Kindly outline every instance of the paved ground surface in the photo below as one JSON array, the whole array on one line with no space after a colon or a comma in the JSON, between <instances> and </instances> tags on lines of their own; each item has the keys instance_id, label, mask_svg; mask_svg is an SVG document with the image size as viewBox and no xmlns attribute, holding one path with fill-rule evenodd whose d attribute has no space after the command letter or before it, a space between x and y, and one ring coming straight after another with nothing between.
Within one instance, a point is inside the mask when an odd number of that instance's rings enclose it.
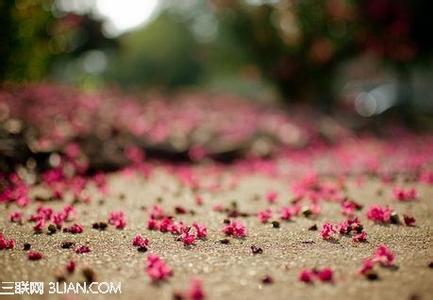
<instances>
[{"instance_id":1,"label":"paved ground surface","mask_svg":"<svg viewBox=\"0 0 433 300\"><path fill-rule=\"evenodd\" d=\"M225 215L212 211L211 207L216 203L228 204L236 200L239 210L253 213L268 206L263 196L270 188L279 191L277 207L290 202L290 190L287 182L256 176L250 176L242 179L239 186L233 190L214 194L204 194L204 205L200 207L194 206L195 215L186 214L176 217L188 223L195 221L206 223L210 234L206 241L198 241L194 247L186 248L170 234L146 230L147 208L162 198L161 207L172 213L176 205L193 206L193 193L189 190L181 187L173 177L161 171L147 180L140 176L125 177L116 173L110 177L109 186L111 191L109 196L92 196L93 200L90 204L77 204L78 223L85 225L85 233L74 235L66 233L46 234L34 234L30 222L23 225L9 223L7 215L15 208L0 206L0 229L8 237L14 238L17 244L15 249L0 251L0 281L55 281L57 276L63 273L66 262L72 258L78 263L77 270L67 281L83 281L82 269L88 267L95 271L97 281L122 281L122 299L172 299L174 291L186 289L193 277L202 278L208 299L429 299L433 299L433 269L427 267L433 259L433 186L418 185L419 201L408 203L398 203L391 199L390 189L372 177L360 186L349 179L347 185L347 195L367 206L373 203L389 204L399 213L410 213L417 218L417 227L375 225L365 219L365 207L359 214L368 234L368 243L354 244L350 238L343 237L336 244L322 240L318 231L309 231L308 227L314 224L320 226L326 221L342 221L343 217L339 212L339 205L327 202L322 205L323 214L315 220L299 217L290 222L281 223L281 228L272 228L271 224L261 224L255 216L243 218L249 230L249 236L242 240L230 238L230 243L225 245L218 242L225 237L221 231ZM364 258L370 256L378 245L384 243L395 253L398 270L378 269L380 280L370 282L356 273ZM169 281L156 285L150 282L144 270L146 258L149 252L158 254L174 269L174 275ZM335 270L335 280L334 284L318 283L309 286L297 280L300 269L329 266ZM117 230L111 226L105 231L93 230L90 225L96 221L106 221L109 213L114 210L125 210L128 224L124 230ZM151 244L148 253L139 253L131 244L132 237L138 233L150 238ZM86 254L77 254L71 249L62 249L60 245L65 240L87 245L93 250ZM44 254L44 259L30 262L22 249L25 242L32 243L32 249L40 251ZM257 245L263 249L263 254L252 255L250 245ZM274 284L264 285L260 279L269 274L274 280ZM45 298L67 298L63 295L45 295ZM64 203L49 202L52 207L63 207ZM28 211L33 211L36 206L30 206ZM73 298L90 298L82 295ZM28 299L38 299L35 295ZM119 296L108 296L113 299Z\"/></svg>"}]
</instances>

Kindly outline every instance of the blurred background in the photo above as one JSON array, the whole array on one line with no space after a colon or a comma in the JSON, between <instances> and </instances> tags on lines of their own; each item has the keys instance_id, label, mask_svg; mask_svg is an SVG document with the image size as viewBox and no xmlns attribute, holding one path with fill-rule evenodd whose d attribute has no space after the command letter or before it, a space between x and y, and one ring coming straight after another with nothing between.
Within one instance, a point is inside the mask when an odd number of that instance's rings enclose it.
<instances>
[{"instance_id":1,"label":"blurred background","mask_svg":"<svg viewBox=\"0 0 433 300\"><path fill-rule=\"evenodd\" d=\"M310 103L328 111L338 106L350 106L361 116L369 117L383 113L393 107L404 106L403 112L433 112L432 70L433 22L429 15L433 6L430 1L378 0L213 0L209 1L191 0L176 1L164 0L14 0L0 3L0 80L12 81L56 80L90 87L94 86L115 85L125 88L170 90L187 87L200 87L208 89L229 91L250 97L279 99L288 103Z\"/></svg>"},{"instance_id":2,"label":"blurred background","mask_svg":"<svg viewBox=\"0 0 433 300\"><path fill-rule=\"evenodd\" d=\"M172 95L176 93L203 91L207 93L224 93L245 98L257 103L274 105L286 112L297 111L301 106L314 120L313 110L344 122L352 128L379 128L384 120L395 120L415 129L433 129L433 72L432 68L433 34L432 2L424 0L186 0L179 1L155 0L7 0L0 2L0 80L4 88L29 85L39 82L47 82L77 87L81 90L114 90L132 95Z\"/></svg>"}]
</instances>

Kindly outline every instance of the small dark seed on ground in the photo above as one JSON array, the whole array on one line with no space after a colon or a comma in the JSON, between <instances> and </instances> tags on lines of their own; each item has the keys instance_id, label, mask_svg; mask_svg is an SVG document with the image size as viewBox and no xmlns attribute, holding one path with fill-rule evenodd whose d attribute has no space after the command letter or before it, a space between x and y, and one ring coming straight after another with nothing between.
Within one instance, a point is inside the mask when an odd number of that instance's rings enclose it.
<instances>
[{"instance_id":1,"label":"small dark seed on ground","mask_svg":"<svg viewBox=\"0 0 433 300\"><path fill-rule=\"evenodd\" d=\"M220 243L223 244L229 244L230 242L230 240L228 239L224 239L220 240Z\"/></svg>"},{"instance_id":2,"label":"small dark seed on ground","mask_svg":"<svg viewBox=\"0 0 433 300\"><path fill-rule=\"evenodd\" d=\"M409 296L409 300L418 300L422 298L417 294L413 294Z\"/></svg>"},{"instance_id":3,"label":"small dark seed on ground","mask_svg":"<svg viewBox=\"0 0 433 300\"><path fill-rule=\"evenodd\" d=\"M29 243L24 243L23 248L24 251L30 250L31 248L31 244Z\"/></svg>"},{"instance_id":4,"label":"small dark seed on ground","mask_svg":"<svg viewBox=\"0 0 433 300\"><path fill-rule=\"evenodd\" d=\"M317 231L318 229L317 225L315 224L311 226L308 228L308 230L313 231Z\"/></svg>"},{"instance_id":5,"label":"small dark seed on ground","mask_svg":"<svg viewBox=\"0 0 433 300\"><path fill-rule=\"evenodd\" d=\"M225 224L229 224L230 222L230 220L228 219L224 219L223 222Z\"/></svg>"},{"instance_id":6,"label":"small dark seed on ground","mask_svg":"<svg viewBox=\"0 0 433 300\"><path fill-rule=\"evenodd\" d=\"M312 244L316 243L312 240L308 240L306 241L302 241L303 244Z\"/></svg>"},{"instance_id":7,"label":"small dark seed on ground","mask_svg":"<svg viewBox=\"0 0 433 300\"><path fill-rule=\"evenodd\" d=\"M181 294L183 293L177 292L176 291L173 295L173 300L183 300L184 298L185 297Z\"/></svg>"},{"instance_id":8,"label":"small dark seed on ground","mask_svg":"<svg viewBox=\"0 0 433 300\"><path fill-rule=\"evenodd\" d=\"M273 221L272 224L273 228L279 228L280 227L280 223L277 221Z\"/></svg>"},{"instance_id":9,"label":"small dark seed on ground","mask_svg":"<svg viewBox=\"0 0 433 300\"><path fill-rule=\"evenodd\" d=\"M399 215L395 212L394 211L391 215L391 218L390 219L392 224L398 224L400 223L399 219Z\"/></svg>"},{"instance_id":10,"label":"small dark seed on ground","mask_svg":"<svg viewBox=\"0 0 433 300\"><path fill-rule=\"evenodd\" d=\"M429 268L433 268L433 261L431 261L428 265Z\"/></svg>"},{"instance_id":11,"label":"small dark seed on ground","mask_svg":"<svg viewBox=\"0 0 433 300\"><path fill-rule=\"evenodd\" d=\"M140 252L146 252L148 250L146 246L141 246L136 249Z\"/></svg>"},{"instance_id":12,"label":"small dark seed on ground","mask_svg":"<svg viewBox=\"0 0 433 300\"><path fill-rule=\"evenodd\" d=\"M95 282L96 278L96 274L95 271L90 268L84 268L82 271L82 273L85 278L86 282L90 283L91 282Z\"/></svg>"},{"instance_id":13,"label":"small dark seed on ground","mask_svg":"<svg viewBox=\"0 0 433 300\"><path fill-rule=\"evenodd\" d=\"M312 215L312 211L310 209L306 209L302 211L302 214L306 217L308 218L309 217Z\"/></svg>"},{"instance_id":14,"label":"small dark seed on ground","mask_svg":"<svg viewBox=\"0 0 433 300\"><path fill-rule=\"evenodd\" d=\"M380 279L379 278L379 277L377 273L373 272L369 273L366 276L367 279L372 281Z\"/></svg>"},{"instance_id":15,"label":"small dark seed on ground","mask_svg":"<svg viewBox=\"0 0 433 300\"><path fill-rule=\"evenodd\" d=\"M63 241L61 247L64 249L69 249L73 247L74 245L74 243L69 241L65 241L64 243Z\"/></svg>"},{"instance_id":16,"label":"small dark seed on ground","mask_svg":"<svg viewBox=\"0 0 433 300\"><path fill-rule=\"evenodd\" d=\"M101 230L101 231L106 229L108 226L108 224L104 222L95 222L97 223L93 223L92 226L93 229Z\"/></svg>"},{"instance_id":17,"label":"small dark seed on ground","mask_svg":"<svg viewBox=\"0 0 433 300\"><path fill-rule=\"evenodd\" d=\"M252 245L251 248L253 254L261 254L263 253L263 249L254 245Z\"/></svg>"},{"instance_id":18,"label":"small dark seed on ground","mask_svg":"<svg viewBox=\"0 0 433 300\"><path fill-rule=\"evenodd\" d=\"M265 284L272 284L273 282L273 278L271 276L267 275L262 278L262 283Z\"/></svg>"},{"instance_id":19,"label":"small dark seed on ground","mask_svg":"<svg viewBox=\"0 0 433 300\"><path fill-rule=\"evenodd\" d=\"M175 209L175 213L178 214L185 214L186 212L185 208L178 206L176 206Z\"/></svg>"},{"instance_id":20,"label":"small dark seed on ground","mask_svg":"<svg viewBox=\"0 0 433 300\"><path fill-rule=\"evenodd\" d=\"M57 229L55 225L54 224L50 224L48 227L48 230L49 234L53 234L56 233Z\"/></svg>"}]
</instances>

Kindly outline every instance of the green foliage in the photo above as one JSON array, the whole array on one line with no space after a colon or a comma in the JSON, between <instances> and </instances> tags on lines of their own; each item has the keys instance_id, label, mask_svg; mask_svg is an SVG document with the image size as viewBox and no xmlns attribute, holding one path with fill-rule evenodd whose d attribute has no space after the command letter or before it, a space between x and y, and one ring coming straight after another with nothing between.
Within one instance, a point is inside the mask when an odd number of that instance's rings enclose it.
<instances>
[{"instance_id":1,"label":"green foliage","mask_svg":"<svg viewBox=\"0 0 433 300\"><path fill-rule=\"evenodd\" d=\"M41 79L46 73L53 51L56 51L56 45L52 43L51 33L52 25L55 19L49 11L51 3L51 0L17 0L13 1L0 1L0 36L2 42L0 46L0 80L17 80L15 81Z\"/></svg>"},{"instance_id":2,"label":"green foliage","mask_svg":"<svg viewBox=\"0 0 433 300\"><path fill-rule=\"evenodd\" d=\"M140 30L127 34L120 39L121 49L118 58L115 58L113 65L109 73L109 78L117 80L124 85L145 87L154 86L161 86L169 88L196 83L202 75L201 63L202 59L199 47L187 25L179 20L174 16L166 13L161 15L157 19L147 26Z\"/></svg>"}]
</instances>

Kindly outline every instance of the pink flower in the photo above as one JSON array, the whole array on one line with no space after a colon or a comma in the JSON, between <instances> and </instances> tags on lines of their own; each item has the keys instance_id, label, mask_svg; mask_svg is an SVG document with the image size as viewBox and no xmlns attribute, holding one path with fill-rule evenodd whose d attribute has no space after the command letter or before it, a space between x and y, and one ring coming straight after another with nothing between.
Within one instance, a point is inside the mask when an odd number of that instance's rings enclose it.
<instances>
[{"instance_id":1,"label":"pink flower","mask_svg":"<svg viewBox=\"0 0 433 300\"><path fill-rule=\"evenodd\" d=\"M367 233L364 231L360 232L362 233L356 234L356 235L352 237L352 241L357 242L366 242L367 240Z\"/></svg>"},{"instance_id":2,"label":"pink flower","mask_svg":"<svg viewBox=\"0 0 433 300\"><path fill-rule=\"evenodd\" d=\"M411 188L406 190L400 187L394 187L393 191L393 195L396 200L401 201L411 201L416 199L417 197L417 191L415 188Z\"/></svg>"},{"instance_id":3,"label":"pink flower","mask_svg":"<svg viewBox=\"0 0 433 300\"><path fill-rule=\"evenodd\" d=\"M300 272L298 277L300 281L307 283L311 283L315 280L318 279L321 281L325 282L329 282L333 281L333 277L334 273L332 269L328 267L326 267L322 269L307 269L303 270Z\"/></svg>"},{"instance_id":4,"label":"pink flower","mask_svg":"<svg viewBox=\"0 0 433 300\"><path fill-rule=\"evenodd\" d=\"M150 218L153 219L160 219L164 217L164 214L162 208L158 205L153 205L150 212Z\"/></svg>"},{"instance_id":5,"label":"pink flower","mask_svg":"<svg viewBox=\"0 0 433 300\"><path fill-rule=\"evenodd\" d=\"M199 196L201 195L196 195L194 199L196 204L199 206L202 206L203 204L203 197Z\"/></svg>"},{"instance_id":6,"label":"pink flower","mask_svg":"<svg viewBox=\"0 0 433 300\"><path fill-rule=\"evenodd\" d=\"M238 238L242 238L246 236L247 236L247 229L243 223L239 221L233 220L235 221L232 221L223 228L223 232L227 235L231 235Z\"/></svg>"},{"instance_id":7,"label":"pink flower","mask_svg":"<svg viewBox=\"0 0 433 300\"><path fill-rule=\"evenodd\" d=\"M126 225L126 222L124 214L122 211L116 211L110 213L108 223L115 226L118 229L124 229Z\"/></svg>"},{"instance_id":8,"label":"pink flower","mask_svg":"<svg viewBox=\"0 0 433 300\"><path fill-rule=\"evenodd\" d=\"M208 234L206 226L202 224L197 223L193 223L192 226L195 228L196 232L197 238L202 239L206 238Z\"/></svg>"},{"instance_id":9,"label":"pink flower","mask_svg":"<svg viewBox=\"0 0 433 300\"><path fill-rule=\"evenodd\" d=\"M282 207L280 211L280 218L283 220L287 220L285 221L291 220L291 219L293 215L292 208L290 207Z\"/></svg>"},{"instance_id":10,"label":"pink flower","mask_svg":"<svg viewBox=\"0 0 433 300\"><path fill-rule=\"evenodd\" d=\"M150 254L147 259L147 264L146 271L151 280L155 282L166 280L168 278L173 274L172 270L159 256Z\"/></svg>"},{"instance_id":11,"label":"pink flower","mask_svg":"<svg viewBox=\"0 0 433 300\"><path fill-rule=\"evenodd\" d=\"M162 232L166 232L170 231L170 229L173 223L172 219L168 217L163 217L159 224L159 230Z\"/></svg>"},{"instance_id":12,"label":"pink flower","mask_svg":"<svg viewBox=\"0 0 433 300\"><path fill-rule=\"evenodd\" d=\"M416 221L414 217L412 216L406 215L402 216L404 217L404 221L407 227L408 226L415 226Z\"/></svg>"},{"instance_id":13,"label":"pink flower","mask_svg":"<svg viewBox=\"0 0 433 300\"><path fill-rule=\"evenodd\" d=\"M39 252L35 251L29 251L28 254L28 259L31 260L38 260L42 259L43 255Z\"/></svg>"},{"instance_id":14,"label":"pink flower","mask_svg":"<svg viewBox=\"0 0 433 300\"><path fill-rule=\"evenodd\" d=\"M11 249L13 249L15 245L15 241L12 239L7 239L2 235L4 234L0 233L0 250Z\"/></svg>"},{"instance_id":15,"label":"pink flower","mask_svg":"<svg viewBox=\"0 0 433 300\"><path fill-rule=\"evenodd\" d=\"M147 228L150 230L157 230L159 229L159 225L157 220L155 219L150 218L147 223Z\"/></svg>"},{"instance_id":16,"label":"pink flower","mask_svg":"<svg viewBox=\"0 0 433 300\"><path fill-rule=\"evenodd\" d=\"M62 227L65 220L66 219L66 215L62 212L58 213L53 214L52 219L53 222L59 230Z\"/></svg>"},{"instance_id":17,"label":"pink flower","mask_svg":"<svg viewBox=\"0 0 433 300\"><path fill-rule=\"evenodd\" d=\"M360 274L365 275L369 273L373 268L376 263L379 263L381 266L388 267L392 266L394 262L395 257L394 253L391 252L387 246L382 244L376 249L374 254L373 255L373 256L368 258L363 261L363 264L359 271Z\"/></svg>"},{"instance_id":18,"label":"pink flower","mask_svg":"<svg viewBox=\"0 0 433 300\"><path fill-rule=\"evenodd\" d=\"M183 242L185 246L193 245L194 244L196 239L195 235L190 233L190 227L187 228L186 227L184 231L181 236L182 237L180 237Z\"/></svg>"},{"instance_id":19,"label":"pink flower","mask_svg":"<svg viewBox=\"0 0 433 300\"><path fill-rule=\"evenodd\" d=\"M138 234L133 238L132 242L133 246L144 248L147 248L149 244L149 240L147 238L143 238L140 234Z\"/></svg>"},{"instance_id":20,"label":"pink flower","mask_svg":"<svg viewBox=\"0 0 433 300\"><path fill-rule=\"evenodd\" d=\"M303 282L306 283L312 283L314 279L314 274L311 270L305 269L307 270L302 270L299 274L298 279Z\"/></svg>"},{"instance_id":21,"label":"pink flower","mask_svg":"<svg viewBox=\"0 0 433 300\"><path fill-rule=\"evenodd\" d=\"M320 270L318 270L315 272L317 277L322 281L324 281L328 282L333 280L333 271L331 268L327 267Z\"/></svg>"},{"instance_id":22,"label":"pink flower","mask_svg":"<svg viewBox=\"0 0 433 300\"><path fill-rule=\"evenodd\" d=\"M323 239L325 240L329 240L336 231L334 227L331 223L326 223L324 224L323 225L320 234Z\"/></svg>"},{"instance_id":23,"label":"pink flower","mask_svg":"<svg viewBox=\"0 0 433 300\"><path fill-rule=\"evenodd\" d=\"M45 219L42 219L38 220L36 224L33 228L36 233L38 233L42 232L42 231L45 226Z\"/></svg>"},{"instance_id":24,"label":"pink flower","mask_svg":"<svg viewBox=\"0 0 433 300\"><path fill-rule=\"evenodd\" d=\"M392 266L395 258L394 252L393 254L386 245L382 244L376 250L374 254L373 260L374 262L378 262L383 266Z\"/></svg>"},{"instance_id":25,"label":"pink flower","mask_svg":"<svg viewBox=\"0 0 433 300\"><path fill-rule=\"evenodd\" d=\"M350 200L344 200L341 204L342 214L348 216L352 216L354 215L356 210L358 210L362 208L362 206L354 201Z\"/></svg>"},{"instance_id":26,"label":"pink flower","mask_svg":"<svg viewBox=\"0 0 433 300\"><path fill-rule=\"evenodd\" d=\"M74 261L70 260L66 265L66 269L68 273L72 273L74 272L76 267L76 263Z\"/></svg>"},{"instance_id":27,"label":"pink flower","mask_svg":"<svg viewBox=\"0 0 433 300\"><path fill-rule=\"evenodd\" d=\"M368 209L367 214L367 218L377 223L389 223L391 219L391 215L393 211L393 210L386 206L387 207L382 207L378 205L373 205Z\"/></svg>"},{"instance_id":28,"label":"pink flower","mask_svg":"<svg viewBox=\"0 0 433 300\"><path fill-rule=\"evenodd\" d=\"M9 217L11 222L17 223L21 223L22 221L22 213L17 211L18 212L12 212Z\"/></svg>"},{"instance_id":29,"label":"pink flower","mask_svg":"<svg viewBox=\"0 0 433 300\"><path fill-rule=\"evenodd\" d=\"M373 262L372 258L368 258L363 261L363 264L359 271L360 274L364 275L368 273L373 269L374 265L374 260Z\"/></svg>"},{"instance_id":30,"label":"pink flower","mask_svg":"<svg viewBox=\"0 0 433 300\"><path fill-rule=\"evenodd\" d=\"M276 202L278 195L279 194L275 191L269 191L268 193L267 191L265 198L266 196L266 200L271 204L274 204Z\"/></svg>"},{"instance_id":31,"label":"pink flower","mask_svg":"<svg viewBox=\"0 0 433 300\"><path fill-rule=\"evenodd\" d=\"M212 210L218 212L222 212L224 209L223 205L219 203L214 205L213 204Z\"/></svg>"},{"instance_id":32,"label":"pink flower","mask_svg":"<svg viewBox=\"0 0 433 300\"><path fill-rule=\"evenodd\" d=\"M201 300L205 299L206 295L203 289L202 281L198 279L193 279L190 284L190 287L188 291L187 292L188 299L195 300Z\"/></svg>"},{"instance_id":33,"label":"pink flower","mask_svg":"<svg viewBox=\"0 0 433 300\"><path fill-rule=\"evenodd\" d=\"M433 184L433 171L423 171L420 175L419 179L420 181L421 182L429 184Z\"/></svg>"},{"instance_id":34,"label":"pink flower","mask_svg":"<svg viewBox=\"0 0 433 300\"><path fill-rule=\"evenodd\" d=\"M180 234L184 231L186 227L182 222L178 222L174 221L169 227L169 232L176 235Z\"/></svg>"},{"instance_id":35,"label":"pink flower","mask_svg":"<svg viewBox=\"0 0 433 300\"><path fill-rule=\"evenodd\" d=\"M271 209L266 209L264 210L259 212L257 215L261 223L267 223L270 218L272 218L272 213Z\"/></svg>"},{"instance_id":36,"label":"pink flower","mask_svg":"<svg viewBox=\"0 0 433 300\"><path fill-rule=\"evenodd\" d=\"M355 232L359 233L362 231L363 227L361 223L359 222L358 218L350 218L352 219L347 219L347 220L337 225L337 228L340 234L350 234L351 232Z\"/></svg>"},{"instance_id":37,"label":"pink flower","mask_svg":"<svg viewBox=\"0 0 433 300\"><path fill-rule=\"evenodd\" d=\"M76 224L74 224L68 228L65 228L65 231L70 233L73 234L79 234L83 232L84 230L82 225Z\"/></svg>"},{"instance_id":38,"label":"pink flower","mask_svg":"<svg viewBox=\"0 0 433 300\"><path fill-rule=\"evenodd\" d=\"M88 246L82 245L78 247L77 247L75 251L77 254L81 254L90 252L91 250Z\"/></svg>"}]
</instances>

